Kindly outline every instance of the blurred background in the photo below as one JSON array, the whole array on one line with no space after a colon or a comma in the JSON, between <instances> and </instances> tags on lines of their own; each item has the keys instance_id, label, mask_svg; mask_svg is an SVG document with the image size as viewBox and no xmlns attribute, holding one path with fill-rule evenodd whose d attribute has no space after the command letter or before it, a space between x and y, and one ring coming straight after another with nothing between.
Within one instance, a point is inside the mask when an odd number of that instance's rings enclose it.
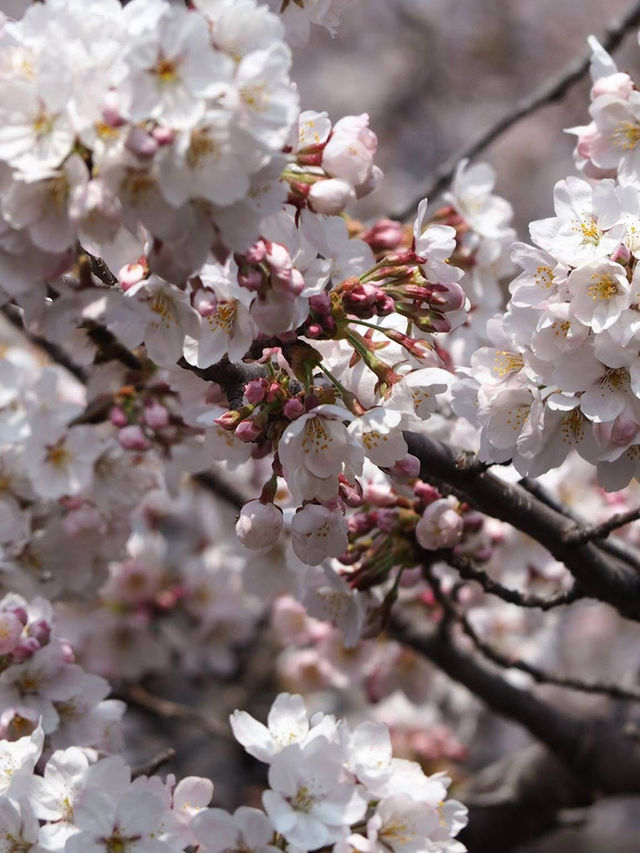
<instances>
[{"instance_id":1,"label":"blurred background","mask_svg":"<svg viewBox=\"0 0 640 853\"><path fill-rule=\"evenodd\" d=\"M343 21L336 37L315 26L310 44L296 55L293 77L298 82L304 109L327 109L333 121L346 114L368 112L380 143L376 161L386 174L383 186L359 211L361 217L403 210L418 194L435 168L514 107L517 101L584 53L590 33L601 39L608 24L626 9L630 0L354 0L343 16ZM551 215L553 183L572 172L573 137L563 133L563 128L588 123L588 79L573 87L561 103L544 107L509 130L479 157L493 164L498 173L497 192L510 200L515 210L515 226L523 239L529 220ZM633 31L615 54L620 70L640 71L640 50Z\"/></svg>"}]
</instances>

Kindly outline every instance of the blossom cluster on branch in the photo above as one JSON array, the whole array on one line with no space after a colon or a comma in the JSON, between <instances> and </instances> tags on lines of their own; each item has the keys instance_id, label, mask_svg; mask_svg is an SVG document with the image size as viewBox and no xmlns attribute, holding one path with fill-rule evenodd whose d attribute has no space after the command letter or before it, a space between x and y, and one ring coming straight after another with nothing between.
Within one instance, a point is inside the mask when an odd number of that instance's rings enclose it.
<instances>
[{"instance_id":1,"label":"blossom cluster on branch","mask_svg":"<svg viewBox=\"0 0 640 853\"><path fill-rule=\"evenodd\" d=\"M456 669L459 648L509 671L504 683L529 687L533 680L619 699L627 688L563 678L552 670L562 634L581 629L584 612L561 623L556 610L594 593L566 555L573 541L616 579L616 592L640 565L633 525L604 543L611 529L581 526L581 514L605 523L617 509L633 523L640 444L640 108L634 83L593 40L591 125L575 129L577 176L555 186L556 216L531 224L532 246L515 242L511 205L496 192L492 167L461 161L439 206L420 200L413 222L357 220L352 207L382 183L370 117L303 109L291 75L292 49L305 44L313 24L333 32L349 0L130 0L44 0L0 27L0 645L0 850L65 853L161 853L168 850L460 853L466 808L446 796L450 775L434 771L437 762L462 762L481 710L425 659ZM109 693L143 703L136 680L176 670L189 677L231 679L241 670L244 658L267 645L280 690L265 727L244 711L230 716L235 740L269 769L261 810L243 805L233 814L209 806L214 786L206 779L136 775L121 757L124 702ZM537 494L533 513L553 513L555 539L482 503L465 483L495 462L505 466L491 487L522 476L522 493ZM401 643L391 612L417 614L454 656L421 642ZM452 457L453 476L409 452L417 437L476 451ZM307 711L301 695L343 690L349 720ZM218 730L199 710L147 696L147 707L163 710ZM512 277L506 311L500 282ZM540 485L528 480L556 468Z\"/></svg>"},{"instance_id":2,"label":"blossom cluster on branch","mask_svg":"<svg viewBox=\"0 0 640 853\"><path fill-rule=\"evenodd\" d=\"M309 716L301 696L281 693L272 705L266 727L245 712L237 711L230 717L234 735L250 755L269 765L269 787L262 795L263 810L242 806L233 813L209 806L215 786L207 779L189 776L176 784L175 776L136 776L120 756L100 757L96 751L73 746L53 751L44 761L42 726L15 740L0 740L0 841L6 850L29 850L33 853L112 853L116 851L163 853L196 848L203 853L219 853L232 847L264 853L320 850L330 846L337 851L428 851L432 853L458 853L466 848L453 838L466 823L466 808L446 795L450 780L443 772L427 777L417 763L393 757L388 729L384 724L366 722L351 730L345 721L320 713Z\"/></svg>"}]
</instances>

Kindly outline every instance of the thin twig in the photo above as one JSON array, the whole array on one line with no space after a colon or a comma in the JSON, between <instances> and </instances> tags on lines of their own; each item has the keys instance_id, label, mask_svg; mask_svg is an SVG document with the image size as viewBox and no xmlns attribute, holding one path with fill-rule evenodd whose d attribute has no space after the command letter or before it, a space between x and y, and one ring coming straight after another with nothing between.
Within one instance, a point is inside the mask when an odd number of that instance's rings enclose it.
<instances>
[{"instance_id":1,"label":"thin twig","mask_svg":"<svg viewBox=\"0 0 640 853\"><path fill-rule=\"evenodd\" d=\"M512 110L476 137L470 144L459 151L435 170L430 181L417 198L399 212L393 215L395 219L403 220L413 215L420 200L425 197L431 198L437 196L450 183L461 160L473 158L515 124L541 107L561 99L571 87L587 75L590 67L591 50L568 64L558 75L547 81L531 94L518 102ZM640 23L640 2L636 0L619 19L609 25L601 42L605 50L612 52L618 47L628 32Z\"/></svg>"},{"instance_id":2,"label":"thin twig","mask_svg":"<svg viewBox=\"0 0 640 853\"><path fill-rule=\"evenodd\" d=\"M463 579L475 581L480 584L485 592L494 595L502 600L524 608L533 608L547 611L560 606L568 605L582 598L583 594L576 583L567 591L558 593L552 596L544 597L522 592L504 586L490 577L487 573L475 566L471 560L463 555L459 555L449 551L443 558L446 562L457 570Z\"/></svg>"},{"instance_id":3,"label":"thin twig","mask_svg":"<svg viewBox=\"0 0 640 853\"><path fill-rule=\"evenodd\" d=\"M11 325L29 339L29 342L44 351L52 361L64 368L84 385L87 381L87 376L84 368L78 365L69 358L62 348L50 341L37 335L32 334L25 329L22 318L22 311L12 304L5 304L0 309L3 315Z\"/></svg>"},{"instance_id":4,"label":"thin twig","mask_svg":"<svg viewBox=\"0 0 640 853\"><path fill-rule=\"evenodd\" d=\"M553 509L579 524L587 526L587 522L576 513L556 499L549 490L536 480L526 477L522 477L518 484ZM623 560L640 572L640 550L619 537L594 542L598 548Z\"/></svg>"},{"instance_id":5,"label":"thin twig","mask_svg":"<svg viewBox=\"0 0 640 853\"><path fill-rule=\"evenodd\" d=\"M151 776L162 766L173 759L177 753L174 748L166 748L147 762L132 769L132 778L135 779L142 776Z\"/></svg>"},{"instance_id":6,"label":"thin twig","mask_svg":"<svg viewBox=\"0 0 640 853\"><path fill-rule=\"evenodd\" d=\"M504 654L480 638L466 616L443 591L441 583L430 566L424 565L423 574L433 590L435 599L440 605L449 622L453 620L459 623L465 633L481 653L494 664L506 669L515 668L528 674L539 684L549 684L576 691L602 695L625 701L640 701L640 691L621 687L617 685L588 682L568 677L557 676L516 657Z\"/></svg>"},{"instance_id":7,"label":"thin twig","mask_svg":"<svg viewBox=\"0 0 640 853\"><path fill-rule=\"evenodd\" d=\"M231 734L228 726L194 708L175 701L160 697L150 693L140 685L131 685L121 692L120 697L131 706L135 707L159 717L166 719L182 720L191 722L206 732L225 739L231 739Z\"/></svg>"},{"instance_id":8,"label":"thin twig","mask_svg":"<svg viewBox=\"0 0 640 853\"><path fill-rule=\"evenodd\" d=\"M640 507L620 513L616 513L602 523L586 526L577 527L574 531L570 531L567 535L567 540L572 543L578 544L599 539L604 539L612 532L636 520L640 519Z\"/></svg>"},{"instance_id":9,"label":"thin twig","mask_svg":"<svg viewBox=\"0 0 640 853\"><path fill-rule=\"evenodd\" d=\"M480 638L466 616L458 610L455 610L455 617L465 633L483 655L490 661L503 668L515 668L529 675L539 684L550 684L566 689L587 693L603 695L620 700L640 702L640 692L632 689L626 689L617 685L594 682L586 682L579 679L568 677L557 676L519 658L506 655Z\"/></svg>"}]
</instances>

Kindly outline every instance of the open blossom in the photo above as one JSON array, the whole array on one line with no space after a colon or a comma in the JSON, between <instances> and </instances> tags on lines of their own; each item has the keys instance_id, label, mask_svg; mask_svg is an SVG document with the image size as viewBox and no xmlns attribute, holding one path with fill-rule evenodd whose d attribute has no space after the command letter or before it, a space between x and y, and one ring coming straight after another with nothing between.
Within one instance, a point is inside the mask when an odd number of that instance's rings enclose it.
<instances>
[{"instance_id":1,"label":"open blossom","mask_svg":"<svg viewBox=\"0 0 640 853\"><path fill-rule=\"evenodd\" d=\"M352 824L363 817L367 806L364 790L346 777L342 768L342 757L340 747L321 736L302 746L295 743L287 746L274 757L269 770L269 789L263 793L263 805L274 826L290 843L307 850L314 849L339 840L344 835L343 826Z\"/></svg>"},{"instance_id":2,"label":"open blossom","mask_svg":"<svg viewBox=\"0 0 640 853\"><path fill-rule=\"evenodd\" d=\"M294 516L291 523L291 537L293 550L300 560L310 565L317 565L330 556L337 557L344 553L348 544L348 530L347 523L342 512L316 503L306 503Z\"/></svg>"},{"instance_id":3,"label":"open blossom","mask_svg":"<svg viewBox=\"0 0 640 853\"><path fill-rule=\"evenodd\" d=\"M364 457L362 446L348 431L343 422L353 420L348 411L337 406L324 404L303 415L289 425L280 439L278 449L284 475L293 494L301 499L331 500L336 496L338 487L338 474L344 474L350 481L361 471Z\"/></svg>"}]
</instances>

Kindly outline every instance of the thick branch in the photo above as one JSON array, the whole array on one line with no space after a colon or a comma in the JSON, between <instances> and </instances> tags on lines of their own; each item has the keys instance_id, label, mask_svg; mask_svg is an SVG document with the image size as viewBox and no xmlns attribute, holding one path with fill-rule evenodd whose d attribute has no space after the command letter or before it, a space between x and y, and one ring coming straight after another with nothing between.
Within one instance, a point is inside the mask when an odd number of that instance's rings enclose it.
<instances>
[{"instance_id":1,"label":"thick branch","mask_svg":"<svg viewBox=\"0 0 640 853\"><path fill-rule=\"evenodd\" d=\"M584 781L585 785L595 791L608 794L640 792L640 746L630 738L623 736L618 727L598 719L581 719L552 706L530 693L514 686L470 657L461 653L452 642L446 631L435 631L431 628L419 627L403 612L393 612L389 633L394 639L424 656L483 701L494 711L522 725Z\"/></svg>"},{"instance_id":2,"label":"thick branch","mask_svg":"<svg viewBox=\"0 0 640 853\"><path fill-rule=\"evenodd\" d=\"M506 131L522 119L544 106L560 100L571 87L586 76L590 67L591 51L589 50L566 66L558 75L545 82L535 91L515 104L512 110L476 137L470 144L459 151L435 170L430 181L417 198L402 210L394 215L395 219L403 220L414 215L419 201L425 197L434 197L441 193L451 181L461 160L474 158ZM603 47L609 52L614 51L621 43L628 32L640 23L640 3L636 0L619 19L608 26L602 42Z\"/></svg>"},{"instance_id":3,"label":"thick branch","mask_svg":"<svg viewBox=\"0 0 640 853\"><path fill-rule=\"evenodd\" d=\"M536 540L569 569L585 594L610 604L627 617L640 622L640 576L620 560L604 552L593 543L575 544L569 539L578 526L573 521L536 498L520 486L502 481L478 463L473 454L457 453L443 443L422 435L406 432L405 436L410 452L421 461L421 477L462 498L482 512L509 523Z\"/></svg>"}]
</instances>

